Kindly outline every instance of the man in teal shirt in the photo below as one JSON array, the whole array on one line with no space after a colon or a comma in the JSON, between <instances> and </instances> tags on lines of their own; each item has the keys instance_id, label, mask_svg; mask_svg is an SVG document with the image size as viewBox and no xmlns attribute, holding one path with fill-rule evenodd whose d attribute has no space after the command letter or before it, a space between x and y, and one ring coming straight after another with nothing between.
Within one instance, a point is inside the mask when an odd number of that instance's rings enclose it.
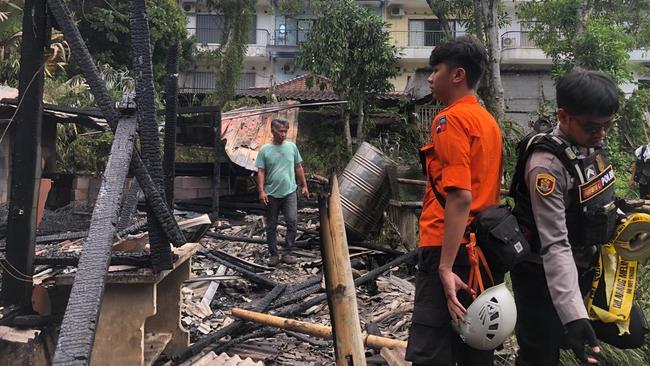
<instances>
[{"instance_id":1,"label":"man in teal shirt","mask_svg":"<svg viewBox=\"0 0 650 366\"><path fill-rule=\"evenodd\" d=\"M287 120L279 119L273 119L271 125L273 140L271 144L267 144L262 147L256 159L256 166L258 170L257 180L260 200L266 207L266 215L267 223L266 232L270 255L269 266L276 266L281 260L285 263L292 264L296 262L295 258L290 253L296 237L297 213L297 192L296 175L301 185L301 194L305 197L310 197L301 163L302 159L297 147L293 142L285 141L289 126ZM277 225L278 217L280 210L284 215L287 229L286 236L286 244L283 248L282 256L280 258L277 247Z\"/></svg>"}]
</instances>

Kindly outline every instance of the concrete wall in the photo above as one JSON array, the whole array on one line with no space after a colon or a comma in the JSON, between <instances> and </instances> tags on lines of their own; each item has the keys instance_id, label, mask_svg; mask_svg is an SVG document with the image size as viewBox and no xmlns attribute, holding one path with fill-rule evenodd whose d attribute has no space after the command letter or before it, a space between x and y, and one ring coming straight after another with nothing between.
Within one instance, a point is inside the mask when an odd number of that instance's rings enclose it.
<instances>
[{"instance_id":1,"label":"concrete wall","mask_svg":"<svg viewBox=\"0 0 650 366\"><path fill-rule=\"evenodd\" d=\"M502 71L502 80L506 101L507 114L509 118L524 126L528 126L530 120L536 120L537 116L536 112L542 100L555 100L555 89L553 81L550 76L549 71Z\"/></svg>"},{"instance_id":2,"label":"concrete wall","mask_svg":"<svg viewBox=\"0 0 650 366\"><path fill-rule=\"evenodd\" d=\"M212 197L212 177L176 176L174 184L174 195L176 199L182 199L205 198ZM80 175L75 177L72 184L72 191L71 200L77 202L95 202L100 188L102 179L99 177ZM125 184L125 190L129 190L132 180L130 177ZM222 180L223 193L226 194L227 183ZM222 177L225 179L228 177Z\"/></svg>"}]
</instances>

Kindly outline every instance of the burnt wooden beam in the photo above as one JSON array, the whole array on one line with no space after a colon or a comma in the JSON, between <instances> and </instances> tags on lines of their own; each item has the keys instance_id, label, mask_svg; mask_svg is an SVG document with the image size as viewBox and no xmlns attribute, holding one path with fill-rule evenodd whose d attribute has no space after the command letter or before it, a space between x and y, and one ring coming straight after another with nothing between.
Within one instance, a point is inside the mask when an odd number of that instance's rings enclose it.
<instances>
[{"instance_id":1,"label":"burnt wooden beam","mask_svg":"<svg viewBox=\"0 0 650 366\"><path fill-rule=\"evenodd\" d=\"M179 43L174 43L170 48L167 55L165 85L165 124L164 147L164 157L163 164L164 178L165 194L168 207L173 209L174 205L175 152L176 148L176 131L178 112L178 103Z\"/></svg>"},{"instance_id":2,"label":"burnt wooden beam","mask_svg":"<svg viewBox=\"0 0 650 366\"><path fill-rule=\"evenodd\" d=\"M263 287L268 288L274 288L277 284L277 283L246 268L240 265L224 259L218 257L206 250L200 250L199 252L212 260L218 264L223 265L231 269L240 273L246 278L252 282Z\"/></svg>"},{"instance_id":3,"label":"burnt wooden beam","mask_svg":"<svg viewBox=\"0 0 650 366\"><path fill-rule=\"evenodd\" d=\"M102 182L91 220L88 237L83 247L79 261L78 270L73 283L61 328L52 365L85 365L89 364L97 326L112 248L112 239L116 231L117 215L130 160L132 156L137 124L135 117L127 117L118 124L110 155L104 172Z\"/></svg>"},{"instance_id":4,"label":"burnt wooden beam","mask_svg":"<svg viewBox=\"0 0 650 366\"><path fill-rule=\"evenodd\" d=\"M224 159L225 151L221 138L222 134L221 113L218 111L211 115L213 124L212 128L214 136L213 141L213 151L214 159L212 181L212 215L216 221L217 218L218 220L220 203L219 201L220 193L221 171L221 162L228 159Z\"/></svg>"},{"instance_id":5,"label":"burnt wooden beam","mask_svg":"<svg viewBox=\"0 0 650 366\"><path fill-rule=\"evenodd\" d=\"M354 282L355 286L360 286L377 278L378 276L394 267L398 266L406 262L411 261L416 257L418 251L412 251L399 257L390 262L367 273L362 276L355 279ZM285 306L275 309L276 315L283 316L295 315L302 312L315 305L317 305L327 300L327 294L319 294L310 299L309 299L297 304Z\"/></svg>"},{"instance_id":6,"label":"burnt wooden beam","mask_svg":"<svg viewBox=\"0 0 650 366\"><path fill-rule=\"evenodd\" d=\"M109 95L105 83L100 77L96 66L66 5L63 0L48 0L48 5L50 10L56 18L59 29L63 32L64 36L70 47L71 51L85 78L102 114L113 131L115 131L120 115L116 109L114 100ZM169 208L166 204L162 193L156 187L140 156L139 152L135 149L131 163L131 167L140 185L148 204L165 230L167 237L174 245L179 246L186 242L185 238L179 228Z\"/></svg>"},{"instance_id":7,"label":"burnt wooden beam","mask_svg":"<svg viewBox=\"0 0 650 366\"><path fill-rule=\"evenodd\" d=\"M148 226L148 223L146 219L145 219L122 230L117 232L116 235L117 238L122 238L128 235L134 234L143 231L147 230Z\"/></svg>"},{"instance_id":8,"label":"burnt wooden beam","mask_svg":"<svg viewBox=\"0 0 650 366\"><path fill-rule=\"evenodd\" d=\"M148 253L139 253L137 254L125 252L111 252L110 265L126 265L138 267L150 267L151 265L150 257ZM41 256L35 256L34 261L34 265L45 265L53 267L64 267L71 266L75 267L78 266L79 260L79 256L66 254L67 255Z\"/></svg>"},{"instance_id":9,"label":"burnt wooden beam","mask_svg":"<svg viewBox=\"0 0 650 366\"><path fill-rule=\"evenodd\" d=\"M137 113L139 136L143 162L155 184L159 192L165 192L164 181L155 105L153 73L150 49L150 41L148 19L145 0L129 0L129 21L135 76ZM151 208L147 207L147 216L149 224L149 237L152 261L152 269L156 272L173 268L172 251L164 231Z\"/></svg>"},{"instance_id":10,"label":"burnt wooden beam","mask_svg":"<svg viewBox=\"0 0 650 366\"><path fill-rule=\"evenodd\" d=\"M128 191L124 196L121 207L119 217L117 228L118 232L123 230L129 227L132 223L133 216L137 210L138 198L138 194L141 190L137 180L133 180L130 187Z\"/></svg>"},{"instance_id":11,"label":"burnt wooden beam","mask_svg":"<svg viewBox=\"0 0 650 366\"><path fill-rule=\"evenodd\" d=\"M43 1L27 0L24 6L22 39L19 82L19 103L12 126L13 150L12 148L10 201L7 221L6 258L9 264L22 274L16 277L8 275L2 277L2 303L9 305L17 305L31 310L31 303L33 264L37 215L37 207L41 174L41 143L43 106L42 102L44 79L44 50L47 44L49 32L47 25L46 5Z\"/></svg>"},{"instance_id":12,"label":"burnt wooden beam","mask_svg":"<svg viewBox=\"0 0 650 366\"><path fill-rule=\"evenodd\" d=\"M88 236L88 231L81 231L77 232L72 232L56 234L40 236L36 237L36 243L39 244L46 243L59 242L67 240L74 240L84 238Z\"/></svg>"}]
</instances>

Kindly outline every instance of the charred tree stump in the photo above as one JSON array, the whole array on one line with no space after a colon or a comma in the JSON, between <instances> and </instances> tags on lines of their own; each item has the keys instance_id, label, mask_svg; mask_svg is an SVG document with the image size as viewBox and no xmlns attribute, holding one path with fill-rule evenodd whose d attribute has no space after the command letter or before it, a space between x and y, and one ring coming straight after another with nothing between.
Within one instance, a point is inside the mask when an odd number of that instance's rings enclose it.
<instances>
[{"instance_id":1,"label":"charred tree stump","mask_svg":"<svg viewBox=\"0 0 650 366\"><path fill-rule=\"evenodd\" d=\"M164 147L164 156L163 165L165 193L167 204L171 210L174 206L174 189L175 167L176 131L178 108L178 75L179 69L178 65L179 57L179 45L176 43L169 48L167 56L165 86L165 124Z\"/></svg>"},{"instance_id":2,"label":"charred tree stump","mask_svg":"<svg viewBox=\"0 0 650 366\"><path fill-rule=\"evenodd\" d=\"M99 108L113 131L115 131L119 118L119 114L115 108L114 103L107 91L104 81L100 78L99 73L74 21L71 16L69 11L63 0L48 0L48 5L55 17L58 25L66 39L77 63L81 69ZM165 203L163 195L156 187L140 156L139 152L135 149L131 163L131 168L139 183L149 206L153 211L164 229L169 241L178 246L183 245L186 241L175 220L170 210Z\"/></svg>"},{"instance_id":3,"label":"charred tree stump","mask_svg":"<svg viewBox=\"0 0 650 366\"><path fill-rule=\"evenodd\" d=\"M23 18L23 38L21 50L21 63L19 81L19 103L13 123L11 127L14 146L12 150L10 203L7 221L6 259L12 271L2 277L2 302L7 305L17 305L31 310L32 281L38 196L40 187L41 165L41 145L44 73L43 61L46 44L49 38L49 31L46 20L46 5L43 1L27 0L24 7Z\"/></svg>"},{"instance_id":4,"label":"charred tree stump","mask_svg":"<svg viewBox=\"0 0 650 366\"><path fill-rule=\"evenodd\" d=\"M133 62L136 79L136 98L138 126L143 163L149 172L159 192L164 192L164 183L155 106L153 75L150 50L149 28L145 0L129 0L129 18L133 57ZM152 209L148 206L147 215L149 226L149 236L151 248L152 268L155 273L172 268L173 262L171 248L163 230Z\"/></svg>"},{"instance_id":5,"label":"charred tree stump","mask_svg":"<svg viewBox=\"0 0 650 366\"><path fill-rule=\"evenodd\" d=\"M124 118L118 125L100 190L91 221L88 238L83 248L78 267L78 271L73 284L64 317L53 362L53 365L85 365L89 363L95 336L106 278L111 255L112 245L120 200L132 153L136 130L136 118Z\"/></svg>"}]
</instances>

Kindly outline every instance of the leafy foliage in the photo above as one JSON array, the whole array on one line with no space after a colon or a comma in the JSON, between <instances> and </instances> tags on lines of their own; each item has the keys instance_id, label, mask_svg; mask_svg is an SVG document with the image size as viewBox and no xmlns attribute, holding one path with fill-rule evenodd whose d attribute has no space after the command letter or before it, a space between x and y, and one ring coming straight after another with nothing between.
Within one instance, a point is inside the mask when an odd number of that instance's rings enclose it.
<instances>
[{"instance_id":1,"label":"leafy foliage","mask_svg":"<svg viewBox=\"0 0 650 366\"><path fill-rule=\"evenodd\" d=\"M349 117L350 109L363 110L367 102L372 102L376 95L390 91L393 87L389 80L398 74L398 50L391 45L386 23L368 10L359 6L353 0L334 0L332 1L317 1L312 3L318 17L307 40L300 45L300 53L296 61L298 65L308 72L326 77L331 80L333 88L339 99L349 101L345 115ZM347 139L351 135L347 121L344 127ZM351 150L351 141L346 141L347 147ZM364 130L358 127L358 135Z\"/></svg>"},{"instance_id":2,"label":"leafy foliage","mask_svg":"<svg viewBox=\"0 0 650 366\"><path fill-rule=\"evenodd\" d=\"M132 62L129 29L128 6L128 0L106 1L92 0L73 0L70 5L71 10L75 12L75 18L79 20L78 26L91 54L96 62L110 65L117 69L131 68ZM153 69L157 84L161 85L168 48L177 42L181 42L182 46L181 58L189 58L192 42L186 36L186 18L182 10L175 0L146 0L149 22ZM78 69L74 68L69 70L70 76L79 73Z\"/></svg>"},{"instance_id":3,"label":"leafy foliage","mask_svg":"<svg viewBox=\"0 0 650 366\"><path fill-rule=\"evenodd\" d=\"M619 82L633 80L629 63L629 50L649 45L647 36L642 36L638 33L648 29L650 22L647 16L650 11L650 1L644 0L620 1L591 1L586 18L582 20L585 30L584 34L575 34L578 25L577 13L580 0L551 0L540 2L526 2L518 6L517 11L520 18L531 22L530 37L553 61L553 74L556 78L576 66L603 71Z\"/></svg>"},{"instance_id":4,"label":"leafy foliage","mask_svg":"<svg viewBox=\"0 0 650 366\"><path fill-rule=\"evenodd\" d=\"M215 91L208 101L216 101L220 106L234 97L235 87L239 79L248 43L248 38L252 25L253 16L255 12L256 0L206 0L209 9L223 15L224 20L222 38L218 47L213 50L194 50L196 61L211 65L217 70Z\"/></svg>"},{"instance_id":5,"label":"leafy foliage","mask_svg":"<svg viewBox=\"0 0 650 366\"><path fill-rule=\"evenodd\" d=\"M384 30L389 26L377 16L350 0L334 0L326 6L315 6L320 16L315 22L307 41L301 44L297 63L304 69L315 74L322 75L331 80L335 91L341 99L350 99L354 101L367 100L378 94L392 90L392 84L387 80L397 75L397 49L390 44L389 34Z\"/></svg>"}]
</instances>

